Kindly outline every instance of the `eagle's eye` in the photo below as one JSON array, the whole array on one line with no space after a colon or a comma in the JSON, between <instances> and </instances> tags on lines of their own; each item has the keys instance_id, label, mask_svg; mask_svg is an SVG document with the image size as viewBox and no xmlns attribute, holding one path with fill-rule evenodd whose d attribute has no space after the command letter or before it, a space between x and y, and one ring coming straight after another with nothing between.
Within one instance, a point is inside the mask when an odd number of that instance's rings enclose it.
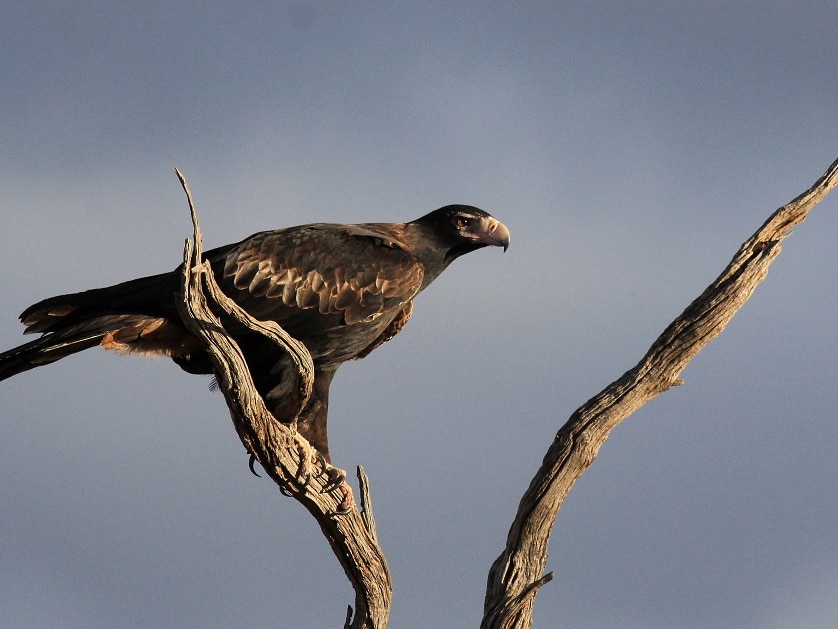
<instances>
[{"instance_id":1,"label":"eagle's eye","mask_svg":"<svg viewBox=\"0 0 838 629\"><path fill-rule=\"evenodd\" d=\"M455 223L458 228L461 229L468 227L472 222L473 218L469 216L458 215L456 218Z\"/></svg>"}]
</instances>

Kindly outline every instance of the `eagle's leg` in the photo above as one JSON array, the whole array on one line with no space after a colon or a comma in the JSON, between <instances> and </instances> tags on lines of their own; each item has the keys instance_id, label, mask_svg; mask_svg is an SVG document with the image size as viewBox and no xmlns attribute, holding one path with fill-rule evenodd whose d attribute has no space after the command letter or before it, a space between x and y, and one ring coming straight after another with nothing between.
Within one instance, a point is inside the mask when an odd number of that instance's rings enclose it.
<instances>
[{"instance_id":1,"label":"eagle's leg","mask_svg":"<svg viewBox=\"0 0 838 629\"><path fill-rule=\"evenodd\" d=\"M310 484L311 480L315 475L315 468L314 464L320 454L303 436L294 430L293 439L300 457L300 461L297 473L297 481L303 490Z\"/></svg>"},{"instance_id":2,"label":"eagle's leg","mask_svg":"<svg viewBox=\"0 0 838 629\"><path fill-rule=\"evenodd\" d=\"M292 429L300 460L297 477L300 488L305 490L313 477L326 479L321 493L340 492L340 502L334 514L345 514L356 505L351 490L345 482L346 472L331 465L327 433L328 390L336 367L315 368L313 388L305 406L301 412L297 412L299 405L296 371L284 355L270 370L251 369L255 373L280 374L279 382L266 392L264 399L270 411L278 421L287 425Z\"/></svg>"}]
</instances>

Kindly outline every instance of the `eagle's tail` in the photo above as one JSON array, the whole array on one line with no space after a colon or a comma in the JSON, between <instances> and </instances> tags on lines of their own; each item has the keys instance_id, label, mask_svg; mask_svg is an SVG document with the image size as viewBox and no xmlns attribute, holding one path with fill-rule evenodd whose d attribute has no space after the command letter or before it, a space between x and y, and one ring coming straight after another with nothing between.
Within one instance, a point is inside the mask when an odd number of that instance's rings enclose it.
<instances>
[{"instance_id":1,"label":"eagle's tail","mask_svg":"<svg viewBox=\"0 0 838 629\"><path fill-rule=\"evenodd\" d=\"M95 330L73 332L51 333L7 351L0 353L0 380L4 380L17 374L39 366L51 363L76 352L98 345L108 330Z\"/></svg>"},{"instance_id":2,"label":"eagle's tail","mask_svg":"<svg viewBox=\"0 0 838 629\"><path fill-rule=\"evenodd\" d=\"M183 348L184 331L174 322L178 320L173 296L177 288L177 276L174 272L137 279L110 287L49 298L27 308L19 317L26 327L25 333L43 333L41 337L0 354L0 381L27 370L54 362L71 354L99 345L109 349L173 355L182 350L188 354L188 348Z\"/></svg>"}]
</instances>

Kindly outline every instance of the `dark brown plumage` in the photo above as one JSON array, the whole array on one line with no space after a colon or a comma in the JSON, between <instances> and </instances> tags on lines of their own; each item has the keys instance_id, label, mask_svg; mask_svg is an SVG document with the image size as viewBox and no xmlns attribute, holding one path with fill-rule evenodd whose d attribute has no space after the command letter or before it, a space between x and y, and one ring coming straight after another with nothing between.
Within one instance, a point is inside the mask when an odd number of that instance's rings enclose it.
<instances>
[{"instance_id":1,"label":"dark brown plumage","mask_svg":"<svg viewBox=\"0 0 838 629\"><path fill-rule=\"evenodd\" d=\"M409 223L314 224L258 233L240 242L206 252L222 290L255 318L275 321L307 346L315 365L314 392L298 423L298 431L330 461L326 427L329 384L341 363L363 357L399 332L411 316L414 297L437 277L456 257L485 246L509 246L509 230L485 212L471 206L449 205ZM43 333L39 339L0 354L0 380L93 346L124 352L167 355L189 373L210 374L213 370L197 339L182 327L175 301L181 274L177 271L136 279L114 286L50 298L29 307L20 315L28 333ZM288 422L296 409L295 371L288 356L256 334L234 330L258 389L277 420Z\"/></svg>"}]
</instances>

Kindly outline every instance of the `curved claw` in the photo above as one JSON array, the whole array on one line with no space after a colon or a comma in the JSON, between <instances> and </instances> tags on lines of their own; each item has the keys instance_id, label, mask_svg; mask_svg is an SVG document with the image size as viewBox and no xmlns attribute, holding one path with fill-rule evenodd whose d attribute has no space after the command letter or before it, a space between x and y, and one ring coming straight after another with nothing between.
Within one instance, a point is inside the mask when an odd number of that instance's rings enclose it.
<instances>
[{"instance_id":1,"label":"curved claw","mask_svg":"<svg viewBox=\"0 0 838 629\"><path fill-rule=\"evenodd\" d=\"M320 493L326 493L335 487L331 487L331 477L329 473L333 468L328 462L323 454L319 450L314 450L314 454L316 455L319 467L314 474L310 473L306 479L304 485L307 487L310 482L311 478L317 478L326 477L330 479L329 483Z\"/></svg>"},{"instance_id":2,"label":"curved claw","mask_svg":"<svg viewBox=\"0 0 838 629\"><path fill-rule=\"evenodd\" d=\"M321 474L324 474L329 467L329 465L324 455L318 450L314 452L316 452L322 470Z\"/></svg>"},{"instance_id":3,"label":"curved claw","mask_svg":"<svg viewBox=\"0 0 838 629\"><path fill-rule=\"evenodd\" d=\"M294 494L282 485L279 485L279 490L281 494L287 497L294 497Z\"/></svg>"},{"instance_id":4,"label":"curved claw","mask_svg":"<svg viewBox=\"0 0 838 629\"><path fill-rule=\"evenodd\" d=\"M338 468L332 466L321 452L317 451L316 452L320 465L320 469L317 475L318 478L326 478L327 482L321 490L321 493L330 493L336 489L345 482L346 476L346 472Z\"/></svg>"},{"instance_id":5,"label":"curved claw","mask_svg":"<svg viewBox=\"0 0 838 629\"><path fill-rule=\"evenodd\" d=\"M253 475L259 478L261 478L261 477L255 470L254 465L256 461L256 457L251 453L250 454L249 461L248 463L249 469Z\"/></svg>"}]
</instances>

